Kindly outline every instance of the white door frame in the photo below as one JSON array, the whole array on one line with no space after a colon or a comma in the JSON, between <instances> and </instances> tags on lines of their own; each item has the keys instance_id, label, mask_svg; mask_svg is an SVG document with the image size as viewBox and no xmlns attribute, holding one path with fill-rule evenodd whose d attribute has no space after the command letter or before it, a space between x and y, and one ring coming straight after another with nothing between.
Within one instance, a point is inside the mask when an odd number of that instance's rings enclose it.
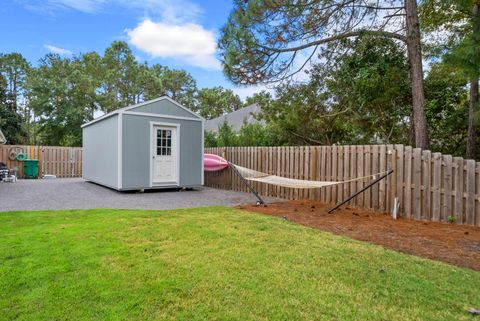
<instances>
[{"instance_id":1,"label":"white door frame","mask_svg":"<svg viewBox=\"0 0 480 321\"><path fill-rule=\"evenodd\" d=\"M150 158L149 162L150 166L149 165L150 177L150 187L161 186L179 186L180 176L180 128L181 124L177 123L172 123L160 122L150 121L150 128L149 151L150 149L149 158ZM158 182L153 182L153 160L154 156L153 139L154 130L156 126L176 128L176 172L176 181L172 182L164 182L166 183Z\"/></svg>"}]
</instances>

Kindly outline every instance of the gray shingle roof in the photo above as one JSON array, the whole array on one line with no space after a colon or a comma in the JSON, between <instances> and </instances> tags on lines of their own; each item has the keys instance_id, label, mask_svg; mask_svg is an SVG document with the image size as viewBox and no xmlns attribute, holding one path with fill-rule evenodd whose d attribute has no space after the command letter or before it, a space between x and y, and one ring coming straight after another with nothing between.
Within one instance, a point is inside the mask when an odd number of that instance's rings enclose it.
<instances>
[{"instance_id":1,"label":"gray shingle roof","mask_svg":"<svg viewBox=\"0 0 480 321\"><path fill-rule=\"evenodd\" d=\"M209 120L205 120L205 130L217 132L218 131L218 127L222 125L225 119L232 126L235 131L239 131L241 127L245 122L249 124L259 123L263 124L263 121L257 121L252 114L260 113L261 107L256 104L253 104L248 106L232 112L228 114L220 116L216 118Z\"/></svg>"}]
</instances>

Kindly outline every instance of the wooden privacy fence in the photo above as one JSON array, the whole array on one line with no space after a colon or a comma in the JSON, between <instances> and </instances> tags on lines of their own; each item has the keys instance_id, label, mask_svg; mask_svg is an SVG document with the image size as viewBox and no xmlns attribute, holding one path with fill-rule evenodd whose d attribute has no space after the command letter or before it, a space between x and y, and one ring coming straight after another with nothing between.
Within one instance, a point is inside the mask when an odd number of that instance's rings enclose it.
<instances>
[{"instance_id":1,"label":"wooden privacy fence","mask_svg":"<svg viewBox=\"0 0 480 321\"><path fill-rule=\"evenodd\" d=\"M46 146L9 145L0 145L0 161L6 164L9 169L16 169L18 177L22 178L24 175L23 163L16 160L13 161L8 158L11 151L22 151L27 155L27 159L39 159L39 176L50 174L55 175L60 178L75 177L82 177L82 147L68 147Z\"/></svg>"},{"instance_id":2,"label":"wooden privacy fence","mask_svg":"<svg viewBox=\"0 0 480 321\"><path fill-rule=\"evenodd\" d=\"M363 207L391 213L393 209L394 199L398 197L400 204L399 216L410 219L445 222L454 219L456 223L480 226L480 163L469 160L401 145L368 145L364 146L307 146L285 147L247 147L207 148L205 152L219 155L236 164L267 173L291 178L328 181L342 181L377 173L392 169L394 173L350 202L351 206ZM293 199L307 199L333 203L338 203L366 185L369 180L351 182L321 189L293 189L253 182L253 185L261 195ZM246 186L229 170L216 173L205 173L205 185L218 188L247 191Z\"/></svg>"},{"instance_id":3,"label":"wooden privacy fence","mask_svg":"<svg viewBox=\"0 0 480 321\"><path fill-rule=\"evenodd\" d=\"M480 163L474 161L401 145L360 145L356 146L306 146L284 147L243 147L207 148L205 152L219 155L236 164L267 173L291 178L328 181L342 181L394 169L393 174L350 202L351 206L370 208L381 211L392 212L394 199L398 197L400 204L399 216L418 220L441 221L446 222L453 218L456 223L480 226ZM19 177L23 177L23 163L9 160L9 154L12 149L21 150L27 154L27 158L39 160L39 175L51 174L60 177L82 177L82 148L74 147L0 145L0 162L4 162L11 169L17 169ZM263 195L291 199L305 199L318 200L324 202L337 203L367 185L368 179L319 189L293 189L253 182L253 186ZM247 191L246 186L229 170L217 173L205 173L205 185L218 188Z\"/></svg>"}]
</instances>

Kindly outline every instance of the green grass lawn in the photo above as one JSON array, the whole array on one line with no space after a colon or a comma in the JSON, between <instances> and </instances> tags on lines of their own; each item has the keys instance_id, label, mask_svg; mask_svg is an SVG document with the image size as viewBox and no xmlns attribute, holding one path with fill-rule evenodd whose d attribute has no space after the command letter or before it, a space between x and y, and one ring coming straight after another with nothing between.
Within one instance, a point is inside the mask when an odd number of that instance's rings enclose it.
<instances>
[{"instance_id":1,"label":"green grass lawn","mask_svg":"<svg viewBox=\"0 0 480 321\"><path fill-rule=\"evenodd\" d=\"M0 213L0 319L33 320L310 320L479 320L465 312L470 307L480 308L480 273L399 253L376 246L293 224L284 220L222 207L167 211L123 210L85 210Z\"/></svg>"}]
</instances>

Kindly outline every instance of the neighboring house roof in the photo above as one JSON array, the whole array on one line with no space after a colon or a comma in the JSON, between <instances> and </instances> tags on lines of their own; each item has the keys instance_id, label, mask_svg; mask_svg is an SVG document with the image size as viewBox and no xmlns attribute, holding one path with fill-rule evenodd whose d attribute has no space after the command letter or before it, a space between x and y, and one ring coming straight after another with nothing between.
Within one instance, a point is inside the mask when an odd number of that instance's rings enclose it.
<instances>
[{"instance_id":1,"label":"neighboring house roof","mask_svg":"<svg viewBox=\"0 0 480 321\"><path fill-rule=\"evenodd\" d=\"M235 131L239 131L244 123L251 124L259 123L264 124L265 123L254 118L253 114L257 114L261 111L261 107L257 104L253 104L248 106L232 112L228 114L220 116L216 118L209 120L205 121L205 129L207 130L216 132L223 123L226 120L230 126L232 126Z\"/></svg>"},{"instance_id":2,"label":"neighboring house roof","mask_svg":"<svg viewBox=\"0 0 480 321\"><path fill-rule=\"evenodd\" d=\"M0 144L4 144L6 143L6 139L2 131L1 130L0 128Z\"/></svg>"},{"instance_id":3,"label":"neighboring house roof","mask_svg":"<svg viewBox=\"0 0 480 321\"><path fill-rule=\"evenodd\" d=\"M163 96L161 97L126 107L120 108L95 119L80 126L83 128L90 125L114 115L121 114L130 110L147 105L160 101L165 100L169 101L178 107L184 110L197 119L204 121L203 117L200 116L194 112L167 96ZM180 116L175 118L181 118Z\"/></svg>"}]
</instances>

